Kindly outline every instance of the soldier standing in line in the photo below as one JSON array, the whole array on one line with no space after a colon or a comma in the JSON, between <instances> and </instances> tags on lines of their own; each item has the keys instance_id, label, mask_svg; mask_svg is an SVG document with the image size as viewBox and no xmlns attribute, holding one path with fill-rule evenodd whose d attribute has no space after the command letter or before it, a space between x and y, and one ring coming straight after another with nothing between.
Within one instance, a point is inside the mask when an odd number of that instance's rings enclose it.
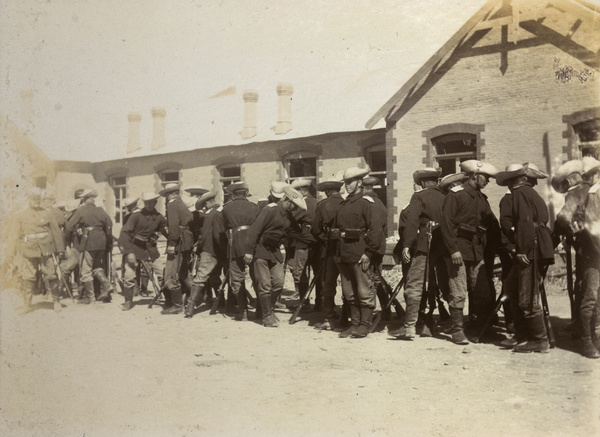
<instances>
[{"instance_id":1,"label":"soldier standing in line","mask_svg":"<svg viewBox=\"0 0 600 437\"><path fill-rule=\"evenodd\" d=\"M164 277L165 281L164 286L165 305L161 314L178 314L183 311L182 288L182 282L188 279L189 272L188 268L193 241L193 237L189 226L193 216L180 197L180 185L176 183L168 183L159 194L165 197L167 226L168 230L165 269Z\"/></svg>"},{"instance_id":2,"label":"soldier standing in line","mask_svg":"<svg viewBox=\"0 0 600 437\"><path fill-rule=\"evenodd\" d=\"M106 251L112 249L112 220L102 208L95 205L95 199L98 195L95 189L88 189L83 192L80 197L83 203L74 213L67 223L66 228L66 233L71 235L74 231L81 235L80 251L80 273L84 296L78 303L88 304L93 301L94 293L93 279L100 281L101 293L96 300L102 302L110 302L113 288L105 273Z\"/></svg>"},{"instance_id":3,"label":"soldier standing in line","mask_svg":"<svg viewBox=\"0 0 600 437\"><path fill-rule=\"evenodd\" d=\"M139 211L137 204L139 200L139 197L125 197L122 202L123 213L122 220L122 226L126 226L127 222L133 213Z\"/></svg>"},{"instance_id":4,"label":"soldier standing in line","mask_svg":"<svg viewBox=\"0 0 600 437\"><path fill-rule=\"evenodd\" d=\"M215 217L222 211L221 207L215 200L217 193L213 191L203 194L196 202L196 209L199 210L205 209L202 231L201 230L202 237L198 249L200 252L200 256L196 272L192 283L191 294L186 307L185 314L185 318L193 318L195 306L202 303L204 299L205 287L214 286L219 287L221 281L218 275L222 268L222 261L224 257L222 250L219 246L218 235L215 235L214 230ZM216 278L217 282L213 281L211 283L211 278Z\"/></svg>"},{"instance_id":5,"label":"soldier standing in line","mask_svg":"<svg viewBox=\"0 0 600 437\"><path fill-rule=\"evenodd\" d=\"M315 329L324 330L334 330L336 320L335 305L335 299L339 270L334 260L335 250L335 246L334 242L330 242L330 231L334 226L335 218L340 205L344 200L340 193L343 182L338 180L325 180L316 185L317 190L325 192L326 198L318 202L316 206L314 222L311 228L311 232L321 246L319 250L322 265L321 272L325 274L322 279L323 287L323 311L324 321L319 323L315 324Z\"/></svg>"},{"instance_id":6,"label":"soldier standing in line","mask_svg":"<svg viewBox=\"0 0 600 437\"><path fill-rule=\"evenodd\" d=\"M227 188L232 197L231 201L224 205L221 214L217 218L214 225L220 241L227 241L227 254L229 261L228 270L230 289L236 298L238 306L238 312L234 318L239 321L247 321L247 298L245 292L246 266L244 261L246 233L258 214L258 206L246 199L250 196L248 185L244 182L231 183Z\"/></svg>"},{"instance_id":7,"label":"soldier standing in line","mask_svg":"<svg viewBox=\"0 0 600 437\"><path fill-rule=\"evenodd\" d=\"M311 180L301 178L294 180L291 184L292 188L298 190L303 196L307 206L306 210L300 209L295 209L293 224L288 234L289 238L294 249L294 257L291 263L291 272L294 280L295 290L300 299L308 292L309 280L306 270L307 265L311 267L313 272L313 277L318 277L320 269L320 257L317 248L316 240L311 233L311 229L314 218L317 202L310 192ZM314 311L322 311L322 284L318 280L316 283L315 304ZM309 304L307 299L304 304Z\"/></svg>"},{"instance_id":8,"label":"soldier standing in line","mask_svg":"<svg viewBox=\"0 0 600 437\"><path fill-rule=\"evenodd\" d=\"M498 248L498 253L501 264L501 269L502 289L507 297L509 293L507 278L513 265L516 253L514 244L505 233L504 230L512 228L512 193L510 188L501 199L499 203L499 211L500 215L499 219L501 230L501 237L500 244ZM505 300L503 304L503 308L505 319L506 329L508 333L514 333L514 325L511 304L509 300ZM513 347L512 343L507 339L500 344L505 347Z\"/></svg>"},{"instance_id":9,"label":"soldier standing in line","mask_svg":"<svg viewBox=\"0 0 600 437\"><path fill-rule=\"evenodd\" d=\"M134 290L140 279L141 273L148 280L146 269L152 269L160 278L163 271L154 263L160 256L156 244L157 237L156 233L160 232L168 239L167 228L167 222L163 215L156 210L157 199L161 196L152 192L143 192L142 199L144 206L141 210L134 212L122 229L119 238L119 244L124 259L123 286L123 293L125 300L122 308L125 312L133 307ZM146 267L141 266L142 261Z\"/></svg>"},{"instance_id":10,"label":"soldier standing in line","mask_svg":"<svg viewBox=\"0 0 600 437\"><path fill-rule=\"evenodd\" d=\"M569 251L572 246L575 251L575 281L573 285L574 303L574 319L568 328L572 330L572 336L578 339L581 335L581 327L579 321L579 310L581 305L582 293L583 261L580 242L579 235L574 233L571 225L578 210L582 210L584 204L591 186L589 180L583 178L583 162L580 160L572 160L566 162L560 166L555 174L552 178L552 186L555 191L565 195L563 207L557 215L554 225L554 230L555 236L564 236L565 239L563 244Z\"/></svg>"},{"instance_id":11,"label":"soldier standing in line","mask_svg":"<svg viewBox=\"0 0 600 437\"><path fill-rule=\"evenodd\" d=\"M380 253L383 238L383 222L386 218L379 215L373 199L368 196L363 195L362 184L362 178L368 174L369 170L351 167L345 170L343 178L348 196L341 204L336 216L336 227L333 233L338 235L335 260L341 276L342 290L345 298L349 305L351 317L351 326L339 335L343 338L352 337L362 338L368 335L375 305L375 293L373 287L373 275L374 267L371 263L371 259Z\"/></svg>"},{"instance_id":12,"label":"soldier standing in line","mask_svg":"<svg viewBox=\"0 0 600 437\"><path fill-rule=\"evenodd\" d=\"M542 308L540 304L540 283L548 264L554 263L554 251L551 232L546 226L549 216L547 206L539 194L533 189L531 181L548 177L544 173L527 164L510 164L504 172L500 172L495 176L499 186L508 186L512 193L512 223L505 218L502 224L504 233L515 246L515 259L511 270L506 280L514 319L515 335L512 339L514 352L548 352L549 346Z\"/></svg>"},{"instance_id":13,"label":"soldier standing in line","mask_svg":"<svg viewBox=\"0 0 600 437\"><path fill-rule=\"evenodd\" d=\"M484 262L484 250L488 234L499 233L499 226L485 195L481 191L497 173L497 169L490 164L475 160L468 160L461 163L461 170L469 176L463 185L452 188L443 201L441 221L442 235L449 258L445 258L449 281L449 304L452 323L451 333L453 343L464 345L469 343L463 331L463 309L468 294L469 299L469 317L477 323L485 320L495 301L495 293L491 290Z\"/></svg>"},{"instance_id":14,"label":"soldier standing in line","mask_svg":"<svg viewBox=\"0 0 600 437\"><path fill-rule=\"evenodd\" d=\"M428 269L429 284L436 284L435 268L443 262L444 250L439 224L441 220L441 210L444 196L438 188L438 180L441 170L433 168L427 168L413 172L414 183L421 186L422 190L414 193L408 206L405 210L402 257L403 262L410 265L404 290L406 306L404 326L398 330L389 332L391 336L411 340L416 337L416 325L421 307L426 262L429 264ZM427 241L430 225L433 230L431 237L431 242ZM431 322L427 322L430 334L433 327ZM429 260L426 259L429 250ZM440 284L443 288L445 284Z\"/></svg>"},{"instance_id":15,"label":"soldier standing in line","mask_svg":"<svg viewBox=\"0 0 600 437\"><path fill-rule=\"evenodd\" d=\"M576 214L574 228L581 229L579 240L580 240L583 265L583 276L582 287L583 295L579 312L583 345L583 355L588 358L600 359L600 302L599 298L600 286L600 162L592 157L587 156L582 159L582 176L592 184L588 192L583 209L582 214Z\"/></svg>"},{"instance_id":16,"label":"soldier standing in line","mask_svg":"<svg viewBox=\"0 0 600 437\"><path fill-rule=\"evenodd\" d=\"M278 203L271 203L260 212L248 230L246 238L244 262L252 267L257 286L257 295L261 309L263 326L268 327L278 327L278 320L273 311L273 305L278 295L282 291L284 284L283 264L284 260L280 248L284 238L291 225L292 216L296 209L306 210L307 206L302 194L290 186L283 187L284 195Z\"/></svg>"},{"instance_id":17,"label":"soldier standing in line","mask_svg":"<svg viewBox=\"0 0 600 437\"><path fill-rule=\"evenodd\" d=\"M52 294L55 312L61 312L59 283L53 257L57 255L61 260L64 255L64 241L54 215L48 210L41 207L41 198L42 194L40 188L31 188L28 193L29 207L16 215L10 238L14 240L8 246L14 253L11 258L18 264L18 272L22 281L24 304L21 314L29 313L32 309L31 302L36 286L36 275L39 268L45 285Z\"/></svg>"}]
</instances>

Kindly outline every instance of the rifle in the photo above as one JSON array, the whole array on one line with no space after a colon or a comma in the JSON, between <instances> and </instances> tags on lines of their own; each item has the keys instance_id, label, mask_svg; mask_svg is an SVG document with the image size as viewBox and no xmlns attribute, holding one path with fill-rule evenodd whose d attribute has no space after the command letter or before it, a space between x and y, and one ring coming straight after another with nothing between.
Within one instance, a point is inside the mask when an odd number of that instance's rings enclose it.
<instances>
[{"instance_id":1,"label":"rifle","mask_svg":"<svg viewBox=\"0 0 600 437\"><path fill-rule=\"evenodd\" d=\"M381 265L379 265L379 273L380 279L388 296L388 300L391 299L396 311L398 318L401 318L401 315L404 314L404 310L401 304L396 297L390 298L393 294L393 289L385 279L382 274Z\"/></svg>"},{"instance_id":2,"label":"rifle","mask_svg":"<svg viewBox=\"0 0 600 437\"><path fill-rule=\"evenodd\" d=\"M312 291L316 284L316 275L314 275L308 290L301 299L292 316L289 320L289 324L294 324L300 312L305 301L309 298Z\"/></svg>"},{"instance_id":3,"label":"rifle","mask_svg":"<svg viewBox=\"0 0 600 437\"><path fill-rule=\"evenodd\" d=\"M432 325L433 314L433 305L431 302L433 296L430 295L429 288L430 260L430 254L432 237L433 227L436 223L433 221L429 221L427 225L427 230L426 234L427 238L426 259L425 260L424 275L421 300L420 305L419 312L424 315L424 328L428 329L430 335L432 327L428 326L428 321ZM429 311L426 310L429 305Z\"/></svg>"},{"instance_id":4,"label":"rifle","mask_svg":"<svg viewBox=\"0 0 600 437\"><path fill-rule=\"evenodd\" d=\"M390 308L394 302L398 302L396 298L400 290L404 287L406 280L406 276L403 276L396 286L387 303L384 309L383 307L380 312L378 312L373 321L370 328L371 334L380 322L384 311Z\"/></svg>"},{"instance_id":5,"label":"rifle","mask_svg":"<svg viewBox=\"0 0 600 437\"><path fill-rule=\"evenodd\" d=\"M145 271L151 282L155 291L155 295L153 299L149 304L148 308L151 308L161 295L162 293L162 288L159 288L156 283L155 280L154 276L154 272L149 269L148 268L143 260L140 260L140 263Z\"/></svg>"},{"instance_id":6,"label":"rifle","mask_svg":"<svg viewBox=\"0 0 600 437\"><path fill-rule=\"evenodd\" d=\"M57 260L56 255L53 253L51 254L55 268L55 270L57 275L60 279L63 285L66 289L73 303L74 303L74 297L68 285Z\"/></svg>"},{"instance_id":7,"label":"rifle","mask_svg":"<svg viewBox=\"0 0 600 437\"><path fill-rule=\"evenodd\" d=\"M567 288L569 299L571 315L571 320L575 320L577 317L577 309L575 295L574 291L573 276L573 270L571 246L564 237L563 242L563 246L565 250L566 260L566 269Z\"/></svg>"}]
</instances>

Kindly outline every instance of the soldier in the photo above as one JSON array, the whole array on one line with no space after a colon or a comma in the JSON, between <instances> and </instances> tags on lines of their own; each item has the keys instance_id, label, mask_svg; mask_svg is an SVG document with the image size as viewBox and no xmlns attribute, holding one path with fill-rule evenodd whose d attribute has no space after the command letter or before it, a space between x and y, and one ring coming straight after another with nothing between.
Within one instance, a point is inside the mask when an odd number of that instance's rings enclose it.
<instances>
[{"instance_id":1,"label":"soldier","mask_svg":"<svg viewBox=\"0 0 600 437\"><path fill-rule=\"evenodd\" d=\"M505 218L502 224L504 233L515 246L515 259L511 270L506 280L514 319L515 333L513 343L515 352L548 352L549 347L543 312L540 303L540 291L539 284L548 265L554 263L554 252L551 233L546 224L549 218L547 206L541 197L533 188L530 178L538 179L547 177L547 175L526 163L509 165L504 172L499 172L495 178L499 186L508 186L511 191L512 215L512 223Z\"/></svg>"},{"instance_id":2,"label":"soldier","mask_svg":"<svg viewBox=\"0 0 600 437\"><path fill-rule=\"evenodd\" d=\"M15 251L12 258L18 257L18 272L22 280L24 304L21 314L26 314L32 310L31 305L32 297L36 287L36 277L38 269L41 271L42 279L46 287L52 294L55 312L61 312L59 282L56 274L55 255L62 259L64 255L64 241L54 215L48 210L41 207L41 198L42 194L40 188L32 188L28 193L29 207L15 216L15 224L10 236L13 240L9 247Z\"/></svg>"},{"instance_id":3,"label":"soldier","mask_svg":"<svg viewBox=\"0 0 600 437\"><path fill-rule=\"evenodd\" d=\"M193 236L189 226L193 216L180 197L180 185L176 183L168 183L159 194L165 197L166 209L166 218L168 230L166 253L167 257L164 276L165 280L164 288L165 304L161 315L178 314L183 311L182 288L182 282L188 280L189 272L188 268L193 242Z\"/></svg>"},{"instance_id":4,"label":"soldier","mask_svg":"<svg viewBox=\"0 0 600 437\"><path fill-rule=\"evenodd\" d=\"M416 323L422 304L425 269L428 262L428 280L430 284L436 283L435 268L443 262L443 255L447 256L444 250L440 225L444 196L438 188L438 179L442 169L428 168L417 170L413 175L414 182L423 188L419 191L414 193L408 206L405 211L405 226L403 236L403 245L402 256L403 262L410 265L404 290L406 306L404 326L398 330L389 332L390 336L411 340L416 337ZM430 336L433 328L430 320L423 336ZM430 229L434 230L429 236Z\"/></svg>"},{"instance_id":5,"label":"soldier","mask_svg":"<svg viewBox=\"0 0 600 437\"><path fill-rule=\"evenodd\" d=\"M70 235L74 232L81 235L80 250L80 273L84 296L78 303L89 304L94 296L93 280L96 279L100 282L101 292L96 300L102 302L109 302L113 288L104 271L106 260L106 250L112 250L112 221L103 209L95 205L95 199L98 194L93 188L83 191L80 197L83 203L74 213L68 221L66 227L66 233Z\"/></svg>"},{"instance_id":6,"label":"soldier","mask_svg":"<svg viewBox=\"0 0 600 437\"><path fill-rule=\"evenodd\" d=\"M335 298L339 271L337 265L334 260L335 250L335 245L330 240L330 231L334 226L335 218L340 205L344 200L339 192L344 182L337 180L325 180L316 185L317 190L325 192L326 198L318 202L316 208L314 221L310 231L321 245L320 252L322 266L321 271L323 275L322 281L323 285L323 311L324 321L319 323L315 324L315 329L324 330L333 330L335 326L336 315L335 312Z\"/></svg>"},{"instance_id":7,"label":"soldier","mask_svg":"<svg viewBox=\"0 0 600 437\"><path fill-rule=\"evenodd\" d=\"M65 228L66 222L64 210L60 210L57 203L55 206L55 199L54 195L48 192L44 192L42 200L42 207L48 210L53 214L62 234Z\"/></svg>"},{"instance_id":8,"label":"soldier","mask_svg":"<svg viewBox=\"0 0 600 437\"><path fill-rule=\"evenodd\" d=\"M442 194L447 195L449 191L456 186L460 186L468 179L467 175L463 172L449 174L441 178L438 185L439 190Z\"/></svg>"},{"instance_id":9,"label":"soldier","mask_svg":"<svg viewBox=\"0 0 600 437\"><path fill-rule=\"evenodd\" d=\"M351 336L361 338L368 335L375 305L375 293L373 287L373 275L374 267L370 261L380 253L383 237L383 222L386 218L380 216L375 206L375 201L368 196L363 195L362 184L362 178L368 174L368 170L355 167L351 167L345 170L343 178L348 196L341 204L336 216L336 227L332 234L338 235L335 260L341 276L342 289L344 296L350 307L351 319L351 326L340 333L340 337L345 338Z\"/></svg>"},{"instance_id":10,"label":"soldier","mask_svg":"<svg viewBox=\"0 0 600 437\"><path fill-rule=\"evenodd\" d=\"M123 285L123 293L125 300L121 309L126 311L133 307L134 290L138 283L142 272L148 281L147 269L152 269L160 277L162 273L160 268L155 263L160 256L156 245L157 237L156 233L160 232L167 238L167 222L163 215L156 211L156 205L159 195L152 192L143 192L142 199L144 206L141 210L134 212L120 232L119 243L124 260Z\"/></svg>"},{"instance_id":11,"label":"soldier","mask_svg":"<svg viewBox=\"0 0 600 437\"><path fill-rule=\"evenodd\" d=\"M306 211L307 205L302 194L290 186L286 186L282 188L285 195L278 203L271 203L260 212L248 230L246 239L244 260L247 265L252 265L257 286L258 301L262 311L262 322L265 327L278 327L278 320L273 311L273 305L278 295L282 291L284 284L283 264L284 260L280 248L284 238L291 225L292 215L295 210L299 208Z\"/></svg>"},{"instance_id":12,"label":"soldier","mask_svg":"<svg viewBox=\"0 0 600 437\"><path fill-rule=\"evenodd\" d=\"M318 252L315 238L310 232L314 218L317 201L310 192L312 181L308 179L304 179L300 178L293 181L291 186L302 194L307 206L306 210L300 209L296 209L294 215L294 221L289 233L290 242L293 248L294 257L291 263L291 271L294 281L295 291L301 299L307 293L309 282L307 272L307 265L311 267L313 271L313 276L318 277L320 269L320 256ZM322 284L317 280L316 285L315 311L322 311ZM307 300L304 304L308 304Z\"/></svg>"},{"instance_id":13,"label":"soldier","mask_svg":"<svg viewBox=\"0 0 600 437\"><path fill-rule=\"evenodd\" d=\"M452 342L463 345L468 344L463 328L463 310L467 294L469 298L469 316L477 322L485 320L495 300L495 293L491 289L484 263L484 250L487 238L500 230L499 226L485 195L481 191L497 173L497 169L490 164L475 160L468 160L461 163L461 170L468 175L468 179L460 186L452 188L444 200L442 208L441 226L444 243L449 256L445 259L449 280L449 304L452 323Z\"/></svg>"},{"instance_id":14,"label":"soldier","mask_svg":"<svg viewBox=\"0 0 600 437\"><path fill-rule=\"evenodd\" d=\"M515 249L514 242L511 242L503 230L512 228L512 193L510 189L505 194L501 199L499 203L499 211L500 215L499 219L501 230L501 237L500 244L498 248L498 253L501 264L501 270L502 288L505 295L509 294L507 278L512 268L515 256ZM504 300L503 307L507 333L514 333L514 327L511 304L509 300ZM505 343L509 340L503 340L502 346L507 347L513 347L512 341Z\"/></svg>"},{"instance_id":15,"label":"soldier","mask_svg":"<svg viewBox=\"0 0 600 437\"><path fill-rule=\"evenodd\" d=\"M208 283L212 282L210 285L218 288L221 282L218 274L221 270L222 266L222 262L225 257L222 249L219 245L218 234L215 236L214 229L215 218L222 208L215 200L217 193L213 191L204 194L197 200L195 205L197 210L205 209L202 231L201 230L202 238L199 245L200 256L198 264L192 284L191 293L185 312L185 318L192 318L196 305L201 304L204 299L204 291ZM215 278L219 282L211 281L211 278Z\"/></svg>"},{"instance_id":16,"label":"soldier","mask_svg":"<svg viewBox=\"0 0 600 437\"><path fill-rule=\"evenodd\" d=\"M137 207L138 202L140 197L127 197L123 199L122 204L123 210L122 225L125 226L127 222L133 213L139 211Z\"/></svg>"},{"instance_id":17,"label":"soldier","mask_svg":"<svg viewBox=\"0 0 600 437\"><path fill-rule=\"evenodd\" d=\"M572 160L566 162L560 166L555 174L552 178L552 186L557 193L565 194L564 205L558 214L554 226L554 230L555 236L564 236L563 245L565 250L569 251L568 256L570 256L571 246L575 251L575 281L573 289L574 298L573 309L573 321L569 327L572 331L572 335L576 338L580 336L579 310L581 305L582 293L583 263L579 234L574 233L571 226L577 211L582 209L588 194L590 187L590 181L582 178L583 168L583 162L580 160Z\"/></svg>"},{"instance_id":18,"label":"soldier","mask_svg":"<svg viewBox=\"0 0 600 437\"><path fill-rule=\"evenodd\" d=\"M228 271L230 288L237 300L239 312L235 316L236 321L247 321L247 300L245 292L246 266L244 261L246 233L258 214L258 206L246 199L250 196L248 185L244 182L231 183L227 188L231 195L232 200L224 206L214 225L220 241L227 241L227 254L229 262Z\"/></svg>"},{"instance_id":19,"label":"soldier","mask_svg":"<svg viewBox=\"0 0 600 437\"><path fill-rule=\"evenodd\" d=\"M574 229L582 229L580 238L583 266L583 280L582 284L583 294L580 311L580 319L583 344L583 355L588 358L600 359L600 308L598 296L600 289L600 161L587 156L582 159L582 176L592 184L587 195L583 210L583 216L577 214L573 225Z\"/></svg>"}]
</instances>

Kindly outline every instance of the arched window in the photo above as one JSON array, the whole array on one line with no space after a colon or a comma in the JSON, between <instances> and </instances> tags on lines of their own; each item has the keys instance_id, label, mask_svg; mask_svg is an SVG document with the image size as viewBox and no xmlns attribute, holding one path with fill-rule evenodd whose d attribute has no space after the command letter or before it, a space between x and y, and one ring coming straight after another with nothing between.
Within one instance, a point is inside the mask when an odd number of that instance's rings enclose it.
<instances>
[{"instance_id":1,"label":"arched window","mask_svg":"<svg viewBox=\"0 0 600 437\"><path fill-rule=\"evenodd\" d=\"M298 151L285 155L282 161L285 181L291 184L295 180L300 178L313 180L313 182L310 189L311 195L316 196L317 170L317 156L315 153L306 151Z\"/></svg>"}]
</instances>

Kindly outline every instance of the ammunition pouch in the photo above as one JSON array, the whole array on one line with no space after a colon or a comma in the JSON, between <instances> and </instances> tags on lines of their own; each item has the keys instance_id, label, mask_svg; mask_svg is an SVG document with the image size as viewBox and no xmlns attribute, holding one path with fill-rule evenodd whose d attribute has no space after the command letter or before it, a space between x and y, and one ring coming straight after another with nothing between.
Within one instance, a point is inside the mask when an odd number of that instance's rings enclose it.
<instances>
[{"instance_id":1,"label":"ammunition pouch","mask_svg":"<svg viewBox=\"0 0 600 437\"><path fill-rule=\"evenodd\" d=\"M328 239L331 240L339 240L340 238L340 229L338 228L331 228L328 233Z\"/></svg>"},{"instance_id":2,"label":"ammunition pouch","mask_svg":"<svg viewBox=\"0 0 600 437\"><path fill-rule=\"evenodd\" d=\"M147 242L149 245L156 246L159 237L158 236L158 235L153 233L147 238Z\"/></svg>"},{"instance_id":3,"label":"ammunition pouch","mask_svg":"<svg viewBox=\"0 0 600 437\"><path fill-rule=\"evenodd\" d=\"M458 228L457 233L458 237L464 238L470 240L477 236L483 237L487 232L487 228L481 225L477 227L465 224L460 224Z\"/></svg>"},{"instance_id":4,"label":"ammunition pouch","mask_svg":"<svg viewBox=\"0 0 600 437\"><path fill-rule=\"evenodd\" d=\"M261 239L262 243L266 248L271 250L275 250L280 247L281 243L281 236L277 234L270 233L267 233L263 234Z\"/></svg>"}]
</instances>

